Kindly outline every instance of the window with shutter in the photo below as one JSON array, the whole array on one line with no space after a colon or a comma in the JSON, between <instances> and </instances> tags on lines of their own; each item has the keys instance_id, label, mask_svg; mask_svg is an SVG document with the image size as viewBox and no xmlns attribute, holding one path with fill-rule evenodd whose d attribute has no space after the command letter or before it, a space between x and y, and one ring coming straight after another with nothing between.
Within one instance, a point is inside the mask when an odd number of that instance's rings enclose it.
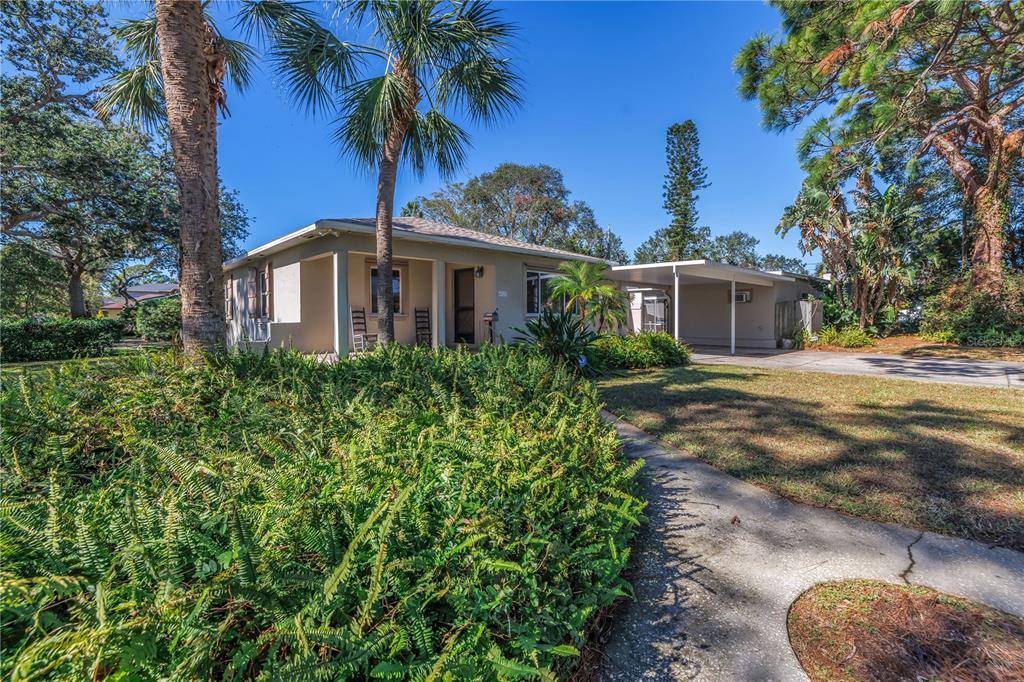
<instances>
[{"instance_id":1,"label":"window with shutter","mask_svg":"<svg viewBox=\"0 0 1024 682\"><path fill-rule=\"evenodd\" d=\"M247 308L249 317L257 317L258 313L257 307L258 303L257 282L257 268L249 268L247 282Z\"/></svg>"}]
</instances>

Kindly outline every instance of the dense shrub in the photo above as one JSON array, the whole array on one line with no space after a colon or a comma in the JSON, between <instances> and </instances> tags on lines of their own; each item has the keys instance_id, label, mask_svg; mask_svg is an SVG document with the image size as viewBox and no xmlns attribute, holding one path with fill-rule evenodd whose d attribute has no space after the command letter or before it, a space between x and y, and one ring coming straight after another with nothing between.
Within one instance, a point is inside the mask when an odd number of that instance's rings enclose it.
<instances>
[{"instance_id":1,"label":"dense shrub","mask_svg":"<svg viewBox=\"0 0 1024 682\"><path fill-rule=\"evenodd\" d=\"M538 317L528 320L525 329L513 328L522 336L516 337L515 341L532 345L543 355L560 362L585 371L590 371L590 346L598 336L581 317L575 313L545 309Z\"/></svg>"},{"instance_id":2,"label":"dense shrub","mask_svg":"<svg viewBox=\"0 0 1024 682\"><path fill-rule=\"evenodd\" d=\"M846 348L855 348L871 346L875 343L872 338L863 330L855 326L849 326L844 328L830 327L825 327L818 334L816 345L831 346Z\"/></svg>"},{"instance_id":3,"label":"dense shrub","mask_svg":"<svg viewBox=\"0 0 1024 682\"><path fill-rule=\"evenodd\" d=\"M594 364L604 369L632 369L656 367L682 366L688 364L690 360L689 348L665 332L647 332L623 336L605 335L597 339L592 345L592 352Z\"/></svg>"},{"instance_id":4,"label":"dense shrub","mask_svg":"<svg viewBox=\"0 0 1024 682\"><path fill-rule=\"evenodd\" d=\"M134 325L136 333L142 338L149 341L169 341L177 339L180 333L181 323L181 304L180 297L173 296L140 303L134 313Z\"/></svg>"},{"instance_id":5,"label":"dense shrub","mask_svg":"<svg viewBox=\"0 0 1024 682\"><path fill-rule=\"evenodd\" d=\"M4 362L18 362L61 359L79 356L101 355L122 337L123 325L119 320L78 318L73 319L42 321L21 320L17 321L0 321L0 359Z\"/></svg>"},{"instance_id":6,"label":"dense shrub","mask_svg":"<svg viewBox=\"0 0 1024 682\"><path fill-rule=\"evenodd\" d=\"M1024 346L1024 275L1008 275L1004 279L1003 290L997 294L983 293L973 288L967 280L955 283L942 293L928 299L925 303L921 328L927 338L974 346Z\"/></svg>"},{"instance_id":7,"label":"dense shrub","mask_svg":"<svg viewBox=\"0 0 1024 682\"><path fill-rule=\"evenodd\" d=\"M633 496L640 464L622 460L613 431L599 418L596 391L572 372L526 347L486 347L476 354L455 350L430 351L394 345L332 366L293 354L216 356L201 365L169 353L126 358L99 369L73 362L47 374L5 383L2 396L0 542L4 647L0 675L57 679L480 679L549 678L567 674L589 618L629 589L621 575L643 504Z\"/></svg>"}]
</instances>

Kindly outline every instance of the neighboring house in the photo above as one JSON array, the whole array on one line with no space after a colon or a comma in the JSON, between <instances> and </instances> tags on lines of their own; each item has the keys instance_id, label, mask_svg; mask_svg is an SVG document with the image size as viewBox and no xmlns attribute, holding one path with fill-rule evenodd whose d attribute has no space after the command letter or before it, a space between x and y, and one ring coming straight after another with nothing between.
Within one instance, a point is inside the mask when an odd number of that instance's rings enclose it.
<instances>
[{"instance_id":1,"label":"neighboring house","mask_svg":"<svg viewBox=\"0 0 1024 682\"><path fill-rule=\"evenodd\" d=\"M287 347L306 352L347 354L364 334L360 320L365 317L365 333L376 334L375 283L375 221L371 218L319 220L313 224L258 247L224 265L228 345ZM417 218L400 217L393 220L393 246L396 340L402 343L429 342L433 346L463 344L475 347L493 336L495 341L511 341L528 318L539 313L545 304L545 282L554 275L560 263L569 260L602 260ZM490 324L485 318L496 314L498 318ZM359 328L353 335L353 318Z\"/></svg>"},{"instance_id":2,"label":"neighboring house","mask_svg":"<svg viewBox=\"0 0 1024 682\"><path fill-rule=\"evenodd\" d=\"M138 303L178 295L178 283L148 283L128 287L127 291L131 299ZM100 315L106 318L117 318L126 306L126 301L124 297L119 296L105 299L99 309ZM128 301L127 305L133 305L132 301Z\"/></svg>"},{"instance_id":3,"label":"neighboring house","mask_svg":"<svg viewBox=\"0 0 1024 682\"><path fill-rule=\"evenodd\" d=\"M252 347L289 347L303 352L344 354L361 347L377 330L374 220L370 218L324 219L254 249L224 265L228 344ZM477 346L488 340L511 341L530 318L539 314L547 304L547 284L563 261L607 262L595 258L417 218L401 217L393 220L395 332L397 342ZM633 307L629 325L632 330L663 329L693 344L729 344L731 311L735 311L735 340L741 345L774 347L782 326L800 323L812 330L820 327L820 312L803 316L801 299L815 293L808 281L789 274L767 273L703 261L614 267L607 274L629 293ZM676 332L673 301L681 301L682 327ZM730 305L729 293L734 279L737 285L738 305ZM679 287L675 288L674 271L679 275Z\"/></svg>"},{"instance_id":4,"label":"neighboring house","mask_svg":"<svg viewBox=\"0 0 1024 682\"><path fill-rule=\"evenodd\" d=\"M612 267L610 277L620 282L629 295L630 305L629 325L632 331L665 331L692 345L731 346L733 352L737 346L755 348L776 348L783 339L792 339L801 328L811 333L821 329L822 313L818 289L811 283L818 278L787 272L767 272L703 260ZM673 323L678 316L680 325Z\"/></svg>"}]
</instances>

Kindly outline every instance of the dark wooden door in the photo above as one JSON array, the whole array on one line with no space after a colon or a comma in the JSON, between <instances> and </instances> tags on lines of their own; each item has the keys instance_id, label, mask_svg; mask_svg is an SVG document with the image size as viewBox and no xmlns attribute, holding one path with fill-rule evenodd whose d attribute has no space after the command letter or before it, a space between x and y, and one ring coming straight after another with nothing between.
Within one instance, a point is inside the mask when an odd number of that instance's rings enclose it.
<instances>
[{"instance_id":1,"label":"dark wooden door","mask_svg":"<svg viewBox=\"0 0 1024 682\"><path fill-rule=\"evenodd\" d=\"M471 344L475 343L475 313L474 309L475 281L473 268L454 270L454 313L455 339L456 343L462 343Z\"/></svg>"}]
</instances>

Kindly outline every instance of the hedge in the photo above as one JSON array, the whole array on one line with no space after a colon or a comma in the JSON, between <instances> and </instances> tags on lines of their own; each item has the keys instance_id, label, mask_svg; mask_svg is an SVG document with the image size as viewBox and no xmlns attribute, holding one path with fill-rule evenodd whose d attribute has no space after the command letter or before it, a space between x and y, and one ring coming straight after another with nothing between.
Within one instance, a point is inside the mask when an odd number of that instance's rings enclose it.
<instances>
[{"instance_id":1,"label":"hedge","mask_svg":"<svg viewBox=\"0 0 1024 682\"><path fill-rule=\"evenodd\" d=\"M684 366L690 363L690 352L688 347L665 332L646 332L622 336L609 334L600 337L591 344L591 356L595 365L602 369L633 369L659 367Z\"/></svg>"},{"instance_id":2,"label":"hedge","mask_svg":"<svg viewBox=\"0 0 1024 682\"><path fill-rule=\"evenodd\" d=\"M173 296L154 300L142 302L136 306L134 317L135 332L146 341L171 341L179 338L181 326L181 301L179 296Z\"/></svg>"},{"instance_id":3,"label":"hedge","mask_svg":"<svg viewBox=\"0 0 1024 682\"><path fill-rule=\"evenodd\" d=\"M593 385L526 347L486 346L478 353L391 346L331 365L289 353L213 356L201 364L169 352L127 357L97 368L74 362L3 388L0 433L0 480L6 495L0 518L5 650L0 675L69 680L102 679L550 679L569 676L593 616L630 590L622 574L644 505L636 496L640 463L623 460L614 431L601 420Z\"/></svg>"},{"instance_id":4,"label":"hedge","mask_svg":"<svg viewBox=\"0 0 1024 682\"><path fill-rule=\"evenodd\" d=\"M921 329L926 338L971 346L990 347L1011 346L1024 347L1024 274L1005 273L1000 291L993 293L981 292L966 279L953 283L943 292L926 300L923 310Z\"/></svg>"},{"instance_id":5,"label":"hedge","mask_svg":"<svg viewBox=\"0 0 1024 682\"><path fill-rule=\"evenodd\" d=\"M78 356L90 356L99 355L110 349L112 345L121 339L123 332L123 323L115 319L79 319L44 321L21 320L17 321L0 321L0 358L4 363L62 359Z\"/></svg>"}]
</instances>

